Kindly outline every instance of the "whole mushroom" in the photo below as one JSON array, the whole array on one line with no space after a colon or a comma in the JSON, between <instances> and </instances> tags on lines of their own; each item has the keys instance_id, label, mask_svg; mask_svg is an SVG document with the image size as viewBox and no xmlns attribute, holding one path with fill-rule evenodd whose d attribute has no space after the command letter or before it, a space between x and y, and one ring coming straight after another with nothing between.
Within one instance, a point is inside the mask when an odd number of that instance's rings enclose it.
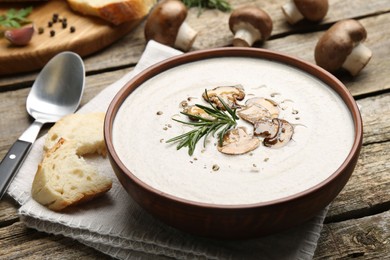
<instances>
[{"instance_id":1,"label":"whole mushroom","mask_svg":"<svg viewBox=\"0 0 390 260\"><path fill-rule=\"evenodd\" d=\"M305 19L312 22L318 22L322 20L326 15L329 7L328 0L292 0L281 7L284 14L287 20L291 24L295 24L301 20Z\"/></svg>"},{"instance_id":2,"label":"whole mushroom","mask_svg":"<svg viewBox=\"0 0 390 260\"><path fill-rule=\"evenodd\" d=\"M342 68L348 71L353 76L355 76L364 68L371 58L372 54L371 50L362 43L367 38L367 33L364 27L357 21L352 19L339 21L327 30L318 41L315 48L315 62L321 67L332 73L333 73Z\"/></svg>"},{"instance_id":3,"label":"whole mushroom","mask_svg":"<svg viewBox=\"0 0 390 260\"><path fill-rule=\"evenodd\" d=\"M153 40L158 42L187 52L192 46L197 34L195 30L191 28L185 20L187 16L187 8L180 0L161 0L151 11L146 22L144 32L146 41Z\"/></svg>"},{"instance_id":4,"label":"whole mushroom","mask_svg":"<svg viewBox=\"0 0 390 260\"><path fill-rule=\"evenodd\" d=\"M236 9L231 13L229 20L229 29L234 33L233 45L240 47L249 47L253 45L256 41L263 41L267 40L270 36L272 31L273 25L272 19L266 12L259 8L247 6L248 7L244 7Z\"/></svg>"}]
</instances>

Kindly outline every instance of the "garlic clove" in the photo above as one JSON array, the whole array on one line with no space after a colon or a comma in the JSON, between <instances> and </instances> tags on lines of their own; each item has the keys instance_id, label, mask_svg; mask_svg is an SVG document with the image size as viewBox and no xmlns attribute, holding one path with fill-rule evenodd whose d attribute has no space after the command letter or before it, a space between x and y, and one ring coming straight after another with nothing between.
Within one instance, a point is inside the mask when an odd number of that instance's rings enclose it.
<instances>
[{"instance_id":1,"label":"garlic clove","mask_svg":"<svg viewBox=\"0 0 390 260\"><path fill-rule=\"evenodd\" d=\"M30 42L35 30L33 24L20 28L7 30L4 33L4 37L12 44L18 46L24 46L28 44Z\"/></svg>"}]
</instances>

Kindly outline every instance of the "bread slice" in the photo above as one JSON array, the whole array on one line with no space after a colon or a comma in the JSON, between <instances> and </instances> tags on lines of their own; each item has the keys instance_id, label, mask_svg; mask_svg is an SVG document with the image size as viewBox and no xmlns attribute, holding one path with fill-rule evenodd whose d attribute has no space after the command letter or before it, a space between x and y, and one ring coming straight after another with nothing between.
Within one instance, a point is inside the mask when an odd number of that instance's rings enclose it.
<instances>
[{"instance_id":1,"label":"bread slice","mask_svg":"<svg viewBox=\"0 0 390 260\"><path fill-rule=\"evenodd\" d=\"M75 140L78 144L78 150L80 154L91 154L96 153L106 156L106 148L103 133L103 128L105 113L101 112L95 112L97 113L77 114L71 114L66 116L54 124L54 125L48 132L44 146L44 150L47 151L51 149L59 140L61 138L68 140Z\"/></svg>"},{"instance_id":2,"label":"bread slice","mask_svg":"<svg viewBox=\"0 0 390 260\"><path fill-rule=\"evenodd\" d=\"M111 189L112 185L112 180L99 174L94 167L90 165L84 160L83 155L80 151L77 142L72 140L66 140L61 138L56 145L45 154L41 163L40 163L32 185L32 197L41 204L55 211L59 211L69 206L90 200L95 197L101 195Z\"/></svg>"},{"instance_id":3,"label":"bread slice","mask_svg":"<svg viewBox=\"0 0 390 260\"><path fill-rule=\"evenodd\" d=\"M90 15L94 16L99 17L115 25L121 24L125 22L137 21L145 17L149 12L152 7L156 2L156 0L68 0L68 3L73 10L82 14L86 15Z\"/></svg>"}]
</instances>

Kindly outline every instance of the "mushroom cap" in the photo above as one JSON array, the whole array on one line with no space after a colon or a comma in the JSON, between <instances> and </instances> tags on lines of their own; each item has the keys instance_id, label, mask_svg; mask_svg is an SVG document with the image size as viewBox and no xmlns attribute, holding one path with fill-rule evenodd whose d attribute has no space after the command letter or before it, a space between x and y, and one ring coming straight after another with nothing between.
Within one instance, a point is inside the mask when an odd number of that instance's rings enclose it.
<instances>
[{"instance_id":1,"label":"mushroom cap","mask_svg":"<svg viewBox=\"0 0 390 260\"><path fill-rule=\"evenodd\" d=\"M226 104L228 106L231 108L235 107L237 104L237 100L243 100L245 96L244 88L240 85L236 85L232 86L219 86L213 89L209 90L207 90L207 97L205 92L204 94L203 92L202 97L207 101L209 101L213 103L219 108L223 110L225 109L223 104L220 102L219 98L221 98Z\"/></svg>"},{"instance_id":2,"label":"mushroom cap","mask_svg":"<svg viewBox=\"0 0 390 260\"><path fill-rule=\"evenodd\" d=\"M279 131L280 125L280 120L276 118L272 119L268 118L263 118L255 122L254 127L254 135L257 136L272 138L275 138Z\"/></svg>"},{"instance_id":3,"label":"mushroom cap","mask_svg":"<svg viewBox=\"0 0 390 260\"><path fill-rule=\"evenodd\" d=\"M263 10L259 8L251 6L245 6L247 7L236 8L231 14L229 20L229 27L232 32L235 33L240 25L241 24L249 24L259 31L262 37L262 40L266 40L270 37L273 27L273 23L271 17Z\"/></svg>"},{"instance_id":4,"label":"mushroom cap","mask_svg":"<svg viewBox=\"0 0 390 260\"><path fill-rule=\"evenodd\" d=\"M180 27L186 18L187 14L187 8L181 1L177 0L162 0L152 9L147 19L144 32L146 41L148 41L152 39L160 43L168 45L173 47Z\"/></svg>"},{"instance_id":5,"label":"mushroom cap","mask_svg":"<svg viewBox=\"0 0 390 260\"><path fill-rule=\"evenodd\" d=\"M236 113L244 120L253 124L254 124L259 120L266 118L271 118L271 114L269 110L263 106L255 103L250 103L252 104L247 105Z\"/></svg>"},{"instance_id":6,"label":"mushroom cap","mask_svg":"<svg viewBox=\"0 0 390 260\"><path fill-rule=\"evenodd\" d=\"M268 110L271 118L276 118L278 117L280 112L278 106L278 104L272 100L266 98L260 97L255 97L248 99L245 103L245 105L256 104L261 106Z\"/></svg>"},{"instance_id":7,"label":"mushroom cap","mask_svg":"<svg viewBox=\"0 0 390 260\"><path fill-rule=\"evenodd\" d=\"M315 60L318 65L328 71L333 72L341 68L347 57L352 51L356 44L365 40L367 36L367 33L364 27L357 21L352 19L347 20L339 21L327 30L322 36L317 43L315 49Z\"/></svg>"},{"instance_id":8,"label":"mushroom cap","mask_svg":"<svg viewBox=\"0 0 390 260\"><path fill-rule=\"evenodd\" d=\"M206 112L206 111L199 107L195 105L187 107L182 111L187 114L191 120L198 121L199 119L199 117L208 120L214 121L213 120L217 119Z\"/></svg>"},{"instance_id":9,"label":"mushroom cap","mask_svg":"<svg viewBox=\"0 0 390 260\"><path fill-rule=\"evenodd\" d=\"M292 125L287 121L282 119L275 118L271 120L273 123L278 124L277 131L273 133L275 135L266 137L263 141L264 146L272 148L280 148L286 145L292 138L294 131L294 129Z\"/></svg>"},{"instance_id":10,"label":"mushroom cap","mask_svg":"<svg viewBox=\"0 0 390 260\"><path fill-rule=\"evenodd\" d=\"M257 138L247 134L245 127L239 127L237 128L228 130L226 134L225 134L223 138L223 142L222 146L217 146L218 151L225 154L229 154L234 155L243 154L251 151L257 148L260 144L260 140Z\"/></svg>"},{"instance_id":11,"label":"mushroom cap","mask_svg":"<svg viewBox=\"0 0 390 260\"><path fill-rule=\"evenodd\" d=\"M313 22L317 22L322 20L326 15L329 7L328 0L294 0L294 4L295 4L297 8L306 19Z\"/></svg>"}]
</instances>

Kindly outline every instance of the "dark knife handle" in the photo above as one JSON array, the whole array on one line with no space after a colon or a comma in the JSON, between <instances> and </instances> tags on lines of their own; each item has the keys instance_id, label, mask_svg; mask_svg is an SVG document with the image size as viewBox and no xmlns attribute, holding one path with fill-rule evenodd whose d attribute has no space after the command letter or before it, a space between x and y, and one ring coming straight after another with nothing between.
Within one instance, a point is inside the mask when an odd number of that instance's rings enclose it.
<instances>
[{"instance_id":1,"label":"dark knife handle","mask_svg":"<svg viewBox=\"0 0 390 260\"><path fill-rule=\"evenodd\" d=\"M0 201L3 196L7 190L10 184L24 161L32 146L32 143L24 141L17 140L13 145L5 156L0 164Z\"/></svg>"}]
</instances>

